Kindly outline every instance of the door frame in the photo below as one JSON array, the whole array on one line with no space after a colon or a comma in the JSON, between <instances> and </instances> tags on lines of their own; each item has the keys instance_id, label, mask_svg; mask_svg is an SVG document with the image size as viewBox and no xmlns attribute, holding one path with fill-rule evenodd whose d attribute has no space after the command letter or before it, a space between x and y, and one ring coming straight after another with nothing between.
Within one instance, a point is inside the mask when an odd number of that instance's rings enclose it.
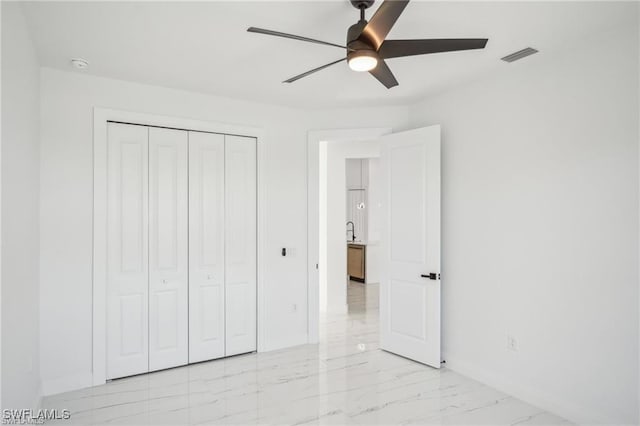
<instances>
[{"instance_id":1,"label":"door frame","mask_svg":"<svg viewBox=\"0 0 640 426\"><path fill-rule=\"evenodd\" d=\"M264 250L264 162L263 128L257 127L223 123L104 108L93 107L93 242L92 265L92 385L98 385L106 383L106 299L107 281L106 276L107 262L107 125L109 121L156 127L162 127L222 134L252 137L256 139L257 179L257 263L256 267L257 297L257 352L264 351L266 346L264 330L263 254Z\"/></svg>"},{"instance_id":2,"label":"door frame","mask_svg":"<svg viewBox=\"0 0 640 426\"><path fill-rule=\"evenodd\" d=\"M308 343L314 344L319 342L319 308L320 302L318 269L315 268L319 261L319 152L320 142L343 142L372 140L384 135L392 133L392 127L371 128L331 129L309 131L307 139L307 303L307 310L308 320L307 335Z\"/></svg>"}]
</instances>

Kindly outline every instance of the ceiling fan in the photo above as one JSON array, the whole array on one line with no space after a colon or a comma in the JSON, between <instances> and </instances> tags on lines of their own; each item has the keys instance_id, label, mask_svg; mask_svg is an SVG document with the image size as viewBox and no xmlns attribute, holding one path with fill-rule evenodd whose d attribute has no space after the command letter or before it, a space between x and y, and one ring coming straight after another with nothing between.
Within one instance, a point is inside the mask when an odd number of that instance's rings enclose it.
<instances>
[{"instance_id":1,"label":"ceiling fan","mask_svg":"<svg viewBox=\"0 0 640 426\"><path fill-rule=\"evenodd\" d=\"M349 28L347 33L346 46L301 36L275 31L253 27L248 28L248 32L258 33L341 48L346 50L346 57L340 59L290 78L283 82L290 83L346 60L350 68L355 71L363 72L367 71L389 89L399 84L384 60L392 58L453 51L480 49L484 48L488 39L431 39L389 40L385 39L395 23L409 2L409 0L385 0L368 22L365 18L365 10L373 5L374 0L350 0L351 4L360 11L360 20Z\"/></svg>"}]
</instances>

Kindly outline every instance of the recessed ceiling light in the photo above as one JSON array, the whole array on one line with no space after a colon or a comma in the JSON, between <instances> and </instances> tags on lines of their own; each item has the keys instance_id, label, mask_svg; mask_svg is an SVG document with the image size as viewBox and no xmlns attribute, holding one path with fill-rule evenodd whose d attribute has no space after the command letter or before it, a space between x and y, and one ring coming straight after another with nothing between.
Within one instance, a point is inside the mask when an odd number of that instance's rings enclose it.
<instances>
[{"instance_id":1,"label":"recessed ceiling light","mask_svg":"<svg viewBox=\"0 0 640 426\"><path fill-rule=\"evenodd\" d=\"M84 69L88 68L89 64L87 60L80 58L72 58L70 61L73 67L77 69L84 70Z\"/></svg>"}]
</instances>

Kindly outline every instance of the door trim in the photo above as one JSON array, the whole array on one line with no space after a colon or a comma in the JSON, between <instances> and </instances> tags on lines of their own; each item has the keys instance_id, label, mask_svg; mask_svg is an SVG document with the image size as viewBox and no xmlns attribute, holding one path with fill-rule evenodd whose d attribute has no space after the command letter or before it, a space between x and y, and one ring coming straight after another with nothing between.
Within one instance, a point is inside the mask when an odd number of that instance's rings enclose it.
<instances>
[{"instance_id":1,"label":"door trim","mask_svg":"<svg viewBox=\"0 0 640 426\"><path fill-rule=\"evenodd\" d=\"M318 271L316 267L319 260L319 176L319 150L320 142L329 141L335 141L340 142L373 140L392 132L392 128L388 127L375 128L332 129L309 131L307 139L307 313L308 317L307 328L307 343L319 343L319 309L320 301Z\"/></svg>"},{"instance_id":2,"label":"door trim","mask_svg":"<svg viewBox=\"0 0 640 426\"><path fill-rule=\"evenodd\" d=\"M107 125L108 121L148 126L252 137L256 139L257 171L257 304L257 351L264 351L266 347L264 328L263 256L264 250L264 171L263 162L265 153L263 144L264 130L258 127L222 123L103 108L94 107L93 112L93 242L92 265L92 385L98 385L106 383L106 305L107 203Z\"/></svg>"}]
</instances>

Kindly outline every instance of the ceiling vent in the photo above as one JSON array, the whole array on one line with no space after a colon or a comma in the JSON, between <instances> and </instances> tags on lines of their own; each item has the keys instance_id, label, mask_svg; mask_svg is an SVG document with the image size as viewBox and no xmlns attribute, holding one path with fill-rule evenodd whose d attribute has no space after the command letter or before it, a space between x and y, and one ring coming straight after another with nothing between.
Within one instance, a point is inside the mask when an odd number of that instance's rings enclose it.
<instances>
[{"instance_id":1,"label":"ceiling vent","mask_svg":"<svg viewBox=\"0 0 640 426\"><path fill-rule=\"evenodd\" d=\"M500 59L502 60L510 63L524 58L539 52L536 49L529 47L526 48L518 51L508 55Z\"/></svg>"}]
</instances>

